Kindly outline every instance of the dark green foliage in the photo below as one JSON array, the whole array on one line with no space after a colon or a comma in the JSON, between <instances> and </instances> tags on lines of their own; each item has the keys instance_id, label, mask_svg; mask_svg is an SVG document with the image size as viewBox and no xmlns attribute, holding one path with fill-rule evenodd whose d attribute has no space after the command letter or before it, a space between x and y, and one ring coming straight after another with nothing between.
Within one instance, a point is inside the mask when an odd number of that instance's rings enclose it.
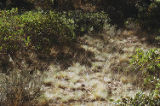
<instances>
[{"instance_id":1,"label":"dark green foliage","mask_svg":"<svg viewBox=\"0 0 160 106\"><path fill-rule=\"evenodd\" d=\"M160 1L158 0L117 0L86 0L90 2L98 7L98 9L105 11L109 16L111 18L111 22L114 24L116 24L121 27L123 26L125 21L129 18L133 18L138 21L138 22L140 25L145 31L157 33L159 34L160 32L160 22L159 24L160 18L160 12L159 14L160 8Z\"/></svg>"},{"instance_id":2,"label":"dark green foliage","mask_svg":"<svg viewBox=\"0 0 160 106\"><path fill-rule=\"evenodd\" d=\"M65 12L59 13L60 14L67 18L67 19L72 20L74 21L75 29L76 36L77 35L82 35L86 33L91 32L97 33L103 31L104 26L107 24L109 24L108 21L109 23L109 19L107 15L108 14L106 14L103 12L93 12L95 13L91 12L77 11L69 11Z\"/></svg>"},{"instance_id":3,"label":"dark green foliage","mask_svg":"<svg viewBox=\"0 0 160 106\"><path fill-rule=\"evenodd\" d=\"M160 26L159 22L160 16L159 12L160 8L160 2L157 0L115 0L87 0L83 1L83 0L81 2L84 7L85 5L85 4L89 3L95 6L96 6L97 10L102 10L106 12L111 19L111 21L113 24L117 24L119 26L123 26L125 22L128 18L133 18L137 20L139 20L138 21L144 30L146 30L150 32L154 32L159 33ZM75 8L73 6L74 4L72 0L62 0L62 2L58 2L57 0L8 0L8 4L6 1L2 1L0 2L1 8L9 8L16 7L22 10L29 10L33 9L40 10L48 10L55 9L59 11L64 9L67 10L72 10L77 8ZM84 10L82 8L78 8L77 9L81 9ZM61 3L63 4L58 4Z\"/></svg>"},{"instance_id":4,"label":"dark green foliage","mask_svg":"<svg viewBox=\"0 0 160 106\"><path fill-rule=\"evenodd\" d=\"M138 5L137 4L138 11L139 9L138 16L139 21L138 19L138 21L144 30L151 32L154 32L159 34L160 32L160 22L159 24L160 20L160 12L159 14L160 8L160 1L156 0L154 1L153 1L149 3L142 3Z\"/></svg>"},{"instance_id":5,"label":"dark green foliage","mask_svg":"<svg viewBox=\"0 0 160 106\"><path fill-rule=\"evenodd\" d=\"M136 17L137 11L137 10L135 6L135 1L129 0L100 0L98 6L100 10L104 10L106 13L107 11L107 13L111 19L111 21L113 24L117 24L119 26L123 26L124 22L128 19L126 18L135 17ZM97 1L98 3L98 0Z\"/></svg>"},{"instance_id":6,"label":"dark green foliage","mask_svg":"<svg viewBox=\"0 0 160 106\"><path fill-rule=\"evenodd\" d=\"M51 48L53 44L57 43L61 43L62 44L66 42L70 42L74 40L75 40L77 35L82 35L89 32L99 32L103 30L104 26L107 22L107 17L103 12L101 13L85 13L78 11L72 12L65 12L61 13L61 12L56 13L52 11L44 12L33 12L29 11L22 14L18 14L18 9L13 9L11 10L7 10L1 11L0 22L0 42L1 52L10 53L16 52L18 50L22 50L30 48L31 49L43 51L47 51Z\"/></svg>"},{"instance_id":7,"label":"dark green foliage","mask_svg":"<svg viewBox=\"0 0 160 106\"><path fill-rule=\"evenodd\" d=\"M1 51L11 53L16 51L17 50L24 49L28 47L31 48L38 50L36 49L46 49L52 46L53 43L58 42L62 43L67 42L69 42L75 38L74 27L74 26L71 21L65 18L66 17L61 17L53 12L44 13L40 12L27 12L21 15L18 15L17 9L13 9L10 11L1 11L2 14L0 18L1 23L0 24L0 37Z\"/></svg>"}]
</instances>

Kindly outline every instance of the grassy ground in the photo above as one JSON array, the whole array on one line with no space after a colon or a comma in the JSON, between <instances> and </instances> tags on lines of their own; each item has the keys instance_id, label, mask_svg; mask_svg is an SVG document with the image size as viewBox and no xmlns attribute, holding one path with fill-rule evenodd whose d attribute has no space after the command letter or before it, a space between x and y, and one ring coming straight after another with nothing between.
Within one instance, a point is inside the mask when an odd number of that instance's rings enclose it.
<instances>
[{"instance_id":1,"label":"grassy ground","mask_svg":"<svg viewBox=\"0 0 160 106\"><path fill-rule=\"evenodd\" d=\"M63 66L60 62L54 62L50 64L49 68L46 73L46 77L44 80L44 85L43 87L44 95L42 95L48 99L46 101L42 100L41 102L44 103L48 100L50 105L84 105L91 106L96 105L94 106L101 105L115 105L110 102L111 99L117 100L121 98L121 96L129 96L133 97L135 94L141 90L141 82L138 77L140 77L136 73L132 73L128 74L127 71L129 68L129 59L131 55L135 52L136 48L148 49L153 47L145 41L147 38L143 38L142 34L136 30L120 30L116 31L112 28L106 31L102 34L95 35L93 34L85 35L84 37L80 37L78 41L79 49L70 50L70 48L64 47L63 52L72 55L72 58L68 57L68 61L62 59ZM58 53L54 53L54 47L53 50L52 55L56 55ZM75 61L71 63L74 57ZM69 53L73 51L75 53Z\"/></svg>"}]
</instances>

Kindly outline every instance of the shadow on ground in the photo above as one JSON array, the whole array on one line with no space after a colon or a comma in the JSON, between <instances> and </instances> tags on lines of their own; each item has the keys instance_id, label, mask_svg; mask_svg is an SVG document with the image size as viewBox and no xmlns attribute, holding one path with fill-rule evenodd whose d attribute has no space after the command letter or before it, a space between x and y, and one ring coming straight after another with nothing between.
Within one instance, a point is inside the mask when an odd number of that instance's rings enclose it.
<instances>
[{"instance_id":1,"label":"shadow on ground","mask_svg":"<svg viewBox=\"0 0 160 106\"><path fill-rule=\"evenodd\" d=\"M88 51L80 47L81 46L73 43L72 45L55 45L51 48L50 53L46 53L44 54L35 52L31 50L27 50L24 52L23 53L21 52L16 53L16 55L12 56L11 56L7 54L3 54L0 56L5 58L0 59L1 71L1 72L6 73L14 69L14 67L21 70L28 70L31 72L38 70L42 71L47 70L49 65L51 64L60 65L61 69L63 70L69 67L75 63L79 63L82 65L89 66L89 67L91 66L91 62L94 58L94 53L93 53L90 51Z\"/></svg>"},{"instance_id":2,"label":"shadow on ground","mask_svg":"<svg viewBox=\"0 0 160 106\"><path fill-rule=\"evenodd\" d=\"M77 62L83 65L91 67L89 66L91 66L91 62L94 58L94 53L93 53L90 51L88 51L80 47L80 45L75 44L75 45L73 44L71 45L55 46L52 48L50 54L46 55L39 55L39 59L42 61L47 62L58 65L63 69L65 69L69 67L75 63Z\"/></svg>"}]
</instances>

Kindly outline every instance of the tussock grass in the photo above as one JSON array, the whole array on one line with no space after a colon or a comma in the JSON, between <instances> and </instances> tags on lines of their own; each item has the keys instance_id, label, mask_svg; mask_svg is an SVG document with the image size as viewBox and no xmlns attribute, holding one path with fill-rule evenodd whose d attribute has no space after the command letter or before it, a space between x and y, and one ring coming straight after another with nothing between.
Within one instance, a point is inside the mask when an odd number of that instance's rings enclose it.
<instances>
[{"instance_id":1,"label":"tussock grass","mask_svg":"<svg viewBox=\"0 0 160 106\"><path fill-rule=\"evenodd\" d=\"M87 65L80 63L82 62L77 62L67 68L62 70L58 65L52 65L52 63L48 72L48 76L46 79L47 83L51 83L53 86L44 87L46 92L45 96L53 103L74 104L82 104L88 102L93 102L91 103L93 106L95 100L99 104L102 102L110 105L110 99L118 100L123 96L129 96L133 97L135 94L141 90L140 85L142 81L138 80L138 77L136 73L129 73L128 71L130 68L130 58L135 51L136 47L140 47L145 49L149 48L147 44L143 44L137 36L133 36L134 32L130 31L125 33L129 35L114 36L110 36L106 37L106 35L97 35L97 37L85 35L84 37L80 37L80 47L89 52L93 53L90 60L91 65ZM88 56L84 55L80 55L83 56L78 58L80 59ZM120 32L123 33L123 31Z\"/></svg>"}]
</instances>

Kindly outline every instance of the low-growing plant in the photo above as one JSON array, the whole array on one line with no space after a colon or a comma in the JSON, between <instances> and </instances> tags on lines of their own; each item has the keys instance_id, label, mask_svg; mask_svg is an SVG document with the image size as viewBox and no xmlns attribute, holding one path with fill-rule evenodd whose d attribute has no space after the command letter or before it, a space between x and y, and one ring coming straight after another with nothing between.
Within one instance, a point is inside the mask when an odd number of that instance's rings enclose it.
<instances>
[{"instance_id":1,"label":"low-growing plant","mask_svg":"<svg viewBox=\"0 0 160 106\"><path fill-rule=\"evenodd\" d=\"M138 72L136 73L141 73L142 76L144 80L144 84L146 84L146 85L150 83L151 84L156 84L157 81L155 81L159 78L160 74L159 69L160 71L160 49L151 49L147 51L143 51L142 49L138 49L136 52L135 56L134 54L131 60L131 66L135 72L136 71Z\"/></svg>"},{"instance_id":2,"label":"low-growing plant","mask_svg":"<svg viewBox=\"0 0 160 106\"><path fill-rule=\"evenodd\" d=\"M154 90L151 91L148 95L143 92L140 92L136 94L133 98L131 97L126 97L120 98L122 99L115 102L115 103L121 106L127 106L125 105L129 106L127 105L134 106L159 106L160 104L160 81L158 78L158 83L156 83L155 87L154 85Z\"/></svg>"},{"instance_id":3,"label":"low-growing plant","mask_svg":"<svg viewBox=\"0 0 160 106\"><path fill-rule=\"evenodd\" d=\"M129 97L123 98L121 99L123 100L117 101L117 104L120 106L159 106L160 104L160 97L156 97L152 94L154 93L149 93L151 94L147 95L142 92L140 92L136 94L134 98Z\"/></svg>"},{"instance_id":4,"label":"low-growing plant","mask_svg":"<svg viewBox=\"0 0 160 106\"><path fill-rule=\"evenodd\" d=\"M136 73L141 73L141 75L145 88L146 86L148 87L150 86L152 88L150 93L148 94L150 95L145 94L144 92L140 92L136 94L133 98L131 97L125 97L120 99L122 100L118 100L116 103L121 106L131 105L136 106L159 106L160 104L160 78L159 80L160 72L160 49L156 48L155 49L151 49L147 51L140 49L137 50L135 56L134 54L131 60L131 66Z\"/></svg>"}]
</instances>

